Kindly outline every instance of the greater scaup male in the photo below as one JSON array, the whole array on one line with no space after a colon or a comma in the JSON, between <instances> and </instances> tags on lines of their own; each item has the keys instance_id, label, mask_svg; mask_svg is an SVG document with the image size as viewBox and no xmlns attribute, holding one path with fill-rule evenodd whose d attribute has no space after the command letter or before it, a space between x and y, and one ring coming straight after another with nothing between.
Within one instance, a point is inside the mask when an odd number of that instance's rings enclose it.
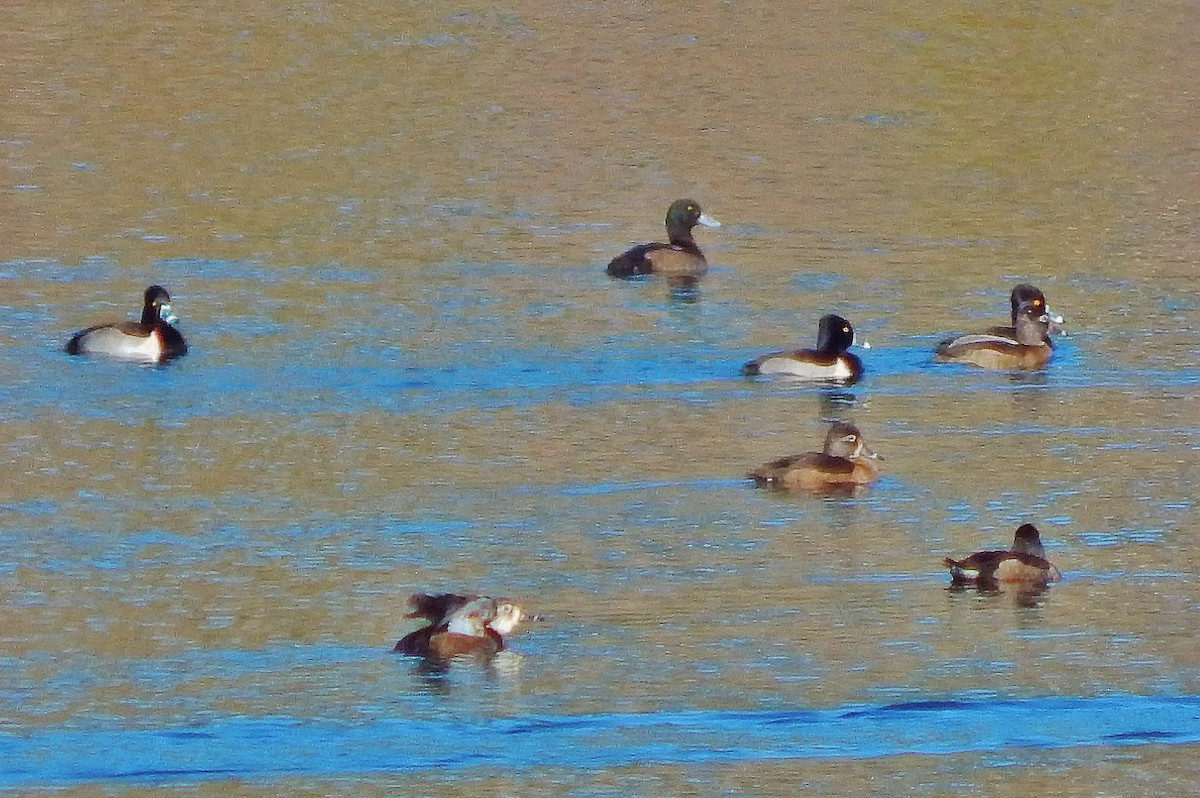
<instances>
[{"instance_id":1,"label":"greater scaup male","mask_svg":"<svg viewBox=\"0 0 1200 798\"><path fill-rule=\"evenodd\" d=\"M411 596L409 602L415 609L405 617L429 620L427 625L404 636L394 647L394 652L421 657L434 662L445 663L460 655L470 655L487 658L504 649L503 635L511 633L526 616L519 605L508 599L474 595L417 593Z\"/></svg>"},{"instance_id":2,"label":"greater scaup male","mask_svg":"<svg viewBox=\"0 0 1200 798\"><path fill-rule=\"evenodd\" d=\"M78 332L66 344L65 350L69 355L94 354L121 359L157 363L187 354L188 348L183 337L172 324L177 320L172 312L170 295L162 286L152 285L145 290L141 321L128 321L97 325Z\"/></svg>"},{"instance_id":3,"label":"greater scaup male","mask_svg":"<svg viewBox=\"0 0 1200 798\"><path fill-rule=\"evenodd\" d=\"M1047 338L1051 322L1045 311L1044 302L1024 301L1018 307L1014 322L1014 333L1012 337L989 333L965 335L943 341L936 349L935 362L949 362L970 364L984 368L1003 370L1031 370L1043 368L1051 359L1053 350Z\"/></svg>"},{"instance_id":4,"label":"greater scaup male","mask_svg":"<svg viewBox=\"0 0 1200 798\"><path fill-rule=\"evenodd\" d=\"M987 589L994 589L1001 583L1016 583L1029 586L1041 586L1061 580L1061 571L1045 558L1045 551L1036 525L1026 523L1017 528L1011 550L993 550L976 552L961 560L946 558L943 564L950 569L953 586L972 585Z\"/></svg>"},{"instance_id":5,"label":"greater scaup male","mask_svg":"<svg viewBox=\"0 0 1200 798\"><path fill-rule=\"evenodd\" d=\"M816 348L766 354L746 364L742 367L742 375L749 376L779 374L803 380L851 384L862 378L863 366L859 357L847 351L849 347L856 344L856 334L850 323L840 316L829 314L819 319L819 330ZM861 346L869 349L869 345L864 341Z\"/></svg>"},{"instance_id":6,"label":"greater scaup male","mask_svg":"<svg viewBox=\"0 0 1200 798\"><path fill-rule=\"evenodd\" d=\"M785 457L766 463L748 475L760 487L817 492L851 492L857 488L874 482L878 476L878 471L872 460L883 459L868 448L860 431L852 424L837 421L830 428L826 436L822 452L812 452Z\"/></svg>"},{"instance_id":7,"label":"greater scaup male","mask_svg":"<svg viewBox=\"0 0 1200 798\"><path fill-rule=\"evenodd\" d=\"M610 261L607 267L608 276L619 278L628 278L646 274L656 274L664 276L673 287L687 288L693 286L707 272L707 262L702 252L693 239L692 229L698 224L708 227L719 227L720 223L703 212L699 204L691 199L681 199L674 202L668 209L665 221L669 243L648 243L634 247Z\"/></svg>"}]
</instances>

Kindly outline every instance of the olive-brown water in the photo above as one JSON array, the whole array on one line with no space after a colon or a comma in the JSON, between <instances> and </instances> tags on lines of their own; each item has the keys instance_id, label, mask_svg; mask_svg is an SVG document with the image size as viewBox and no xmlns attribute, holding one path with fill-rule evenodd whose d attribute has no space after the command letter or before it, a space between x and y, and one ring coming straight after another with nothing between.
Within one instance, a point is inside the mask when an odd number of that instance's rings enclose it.
<instances>
[{"instance_id":1,"label":"olive-brown water","mask_svg":"<svg viewBox=\"0 0 1200 798\"><path fill-rule=\"evenodd\" d=\"M95 795L718 795L1123 795L1195 793L1200 722L1200 623L1194 498L1200 485L1200 309L1192 266L1200 252L1196 14L1188 4L938 4L350 3L161 5L119 1L78 4L8 3L0 17L0 292L0 661L0 790ZM545 620L522 627L496 662L434 672L390 653L412 590L466 590L518 596ZM1068 328L1047 371L1019 377L930 364L942 335L1001 322L1013 283L1039 284ZM832 418L854 419L884 458L882 480L855 498L784 497L750 489L743 473L767 459L816 447ZM673 302L661 283L608 281L603 264L633 242L659 239L668 202L694 196L725 226L696 233L713 266L697 303ZM167 285L193 352L161 369L68 358L60 347L76 328L133 314L145 285ZM763 351L812 343L820 314L845 314L872 343L864 381L845 390L745 382L738 366ZM1006 544L1019 522L1037 522L1066 580L1034 600L948 591L941 558Z\"/></svg>"}]
</instances>

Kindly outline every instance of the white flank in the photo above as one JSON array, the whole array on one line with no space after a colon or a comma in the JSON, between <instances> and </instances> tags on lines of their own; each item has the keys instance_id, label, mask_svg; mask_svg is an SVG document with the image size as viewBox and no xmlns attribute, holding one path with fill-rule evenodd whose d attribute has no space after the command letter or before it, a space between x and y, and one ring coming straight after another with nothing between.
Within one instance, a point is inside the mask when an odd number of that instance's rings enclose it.
<instances>
[{"instance_id":1,"label":"white flank","mask_svg":"<svg viewBox=\"0 0 1200 798\"><path fill-rule=\"evenodd\" d=\"M157 362L163 355L161 339L157 331L146 337L142 337L126 334L115 328L107 327L91 331L79 341L80 351L134 361Z\"/></svg>"},{"instance_id":2,"label":"white flank","mask_svg":"<svg viewBox=\"0 0 1200 798\"><path fill-rule=\"evenodd\" d=\"M759 367L760 374L783 374L811 380L847 380L853 376L851 371L845 362L839 359L831 365L819 365L788 357L773 357L763 362Z\"/></svg>"}]
</instances>

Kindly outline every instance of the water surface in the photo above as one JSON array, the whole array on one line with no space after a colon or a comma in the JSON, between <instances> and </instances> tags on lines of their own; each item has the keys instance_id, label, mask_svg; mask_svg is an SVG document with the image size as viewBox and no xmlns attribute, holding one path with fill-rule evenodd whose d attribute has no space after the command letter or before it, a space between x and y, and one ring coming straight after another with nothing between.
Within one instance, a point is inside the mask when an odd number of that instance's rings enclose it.
<instances>
[{"instance_id":1,"label":"water surface","mask_svg":"<svg viewBox=\"0 0 1200 798\"><path fill-rule=\"evenodd\" d=\"M1194 529L1200 440L1195 155L1191 17L1183 7L1053 4L1012 9L710 3L669 10L634 4L229 4L153 9L121 1L53 11L26 2L9 8L5 27L0 336L0 660L0 790L94 795L162 794L924 794L1183 794L1194 791L1199 721ZM521 629L495 663L437 671L389 654L413 590L466 590L518 596L546 619ZM1009 376L929 363L941 336L1000 322L1017 281L1038 283L1069 327L1045 373ZM785 497L753 490L742 475L765 460L816 447L831 419L854 420L885 459L879 483L854 498ZM694 196L725 226L697 232L713 266L696 303L675 302L659 282L610 282L602 266L630 243L660 237L667 203ZM70 358L60 348L76 328L130 315L151 282L168 286L193 352L161 369ZM739 365L762 352L811 343L821 313L843 313L873 344L862 383L841 389L743 381ZM940 559L1005 544L1020 522L1037 522L1066 580L1038 597L948 591Z\"/></svg>"}]
</instances>

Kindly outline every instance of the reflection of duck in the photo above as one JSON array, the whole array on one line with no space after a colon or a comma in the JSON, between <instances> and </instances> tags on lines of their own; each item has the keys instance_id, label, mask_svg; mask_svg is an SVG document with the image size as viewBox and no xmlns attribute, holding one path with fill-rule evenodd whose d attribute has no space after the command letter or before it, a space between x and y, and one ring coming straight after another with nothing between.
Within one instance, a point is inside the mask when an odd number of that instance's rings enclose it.
<instances>
[{"instance_id":1,"label":"reflection of duck","mask_svg":"<svg viewBox=\"0 0 1200 798\"><path fill-rule=\"evenodd\" d=\"M1038 587L1061 580L1061 571L1046 559L1038 528L1032 524L1023 524L1016 531L1011 549L976 552L961 560L946 558L943 564L950 569L953 586L972 585L987 589L993 589L1004 583L1030 587Z\"/></svg>"},{"instance_id":2,"label":"reflection of duck","mask_svg":"<svg viewBox=\"0 0 1200 798\"><path fill-rule=\"evenodd\" d=\"M939 362L950 362L970 364L984 368L1003 370L1029 370L1043 368L1051 359L1053 350L1048 341L1051 320L1046 313L1044 301L1025 301L1018 307L1013 336L998 335L993 333L969 334L946 340L938 345L934 361Z\"/></svg>"},{"instance_id":3,"label":"reflection of duck","mask_svg":"<svg viewBox=\"0 0 1200 798\"><path fill-rule=\"evenodd\" d=\"M826 436L822 452L811 452L785 457L766 463L748 475L758 486L782 489L821 492L852 490L857 487L869 484L878 477L878 470L871 461L882 458L867 447L860 431L852 424L837 422L831 426Z\"/></svg>"},{"instance_id":4,"label":"reflection of duck","mask_svg":"<svg viewBox=\"0 0 1200 798\"><path fill-rule=\"evenodd\" d=\"M458 655L471 655L489 657L504 649L503 635L510 634L525 617L521 607L508 599L474 595L417 593L410 596L409 604L415 609L405 617L428 619L427 625L404 636L394 647L394 652L446 663Z\"/></svg>"},{"instance_id":5,"label":"reflection of duck","mask_svg":"<svg viewBox=\"0 0 1200 798\"><path fill-rule=\"evenodd\" d=\"M698 203L688 199L676 200L669 208L665 220L669 243L649 243L636 246L613 259L607 266L607 275L618 278L626 278L647 274L664 275L673 287L692 287L707 272L707 262L702 252L693 239L692 229L698 224L708 227L719 227L720 223L703 212Z\"/></svg>"},{"instance_id":6,"label":"reflection of duck","mask_svg":"<svg viewBox=\"0 0 1200 798\"><path fill-rule=\"evenodd\" d=\"M771 353L760 357L744 365L741 374L749 376L779 374L803 380L852 384L861 378L863 367L860 358L846 350L857 342L855 332L848 320L830 313L820 318L818 337L816 348ZM864 348L870 346L864 342Z\"/></svg>"},{"instance_id":7,"label":"reflection of duck","mask_svg":"<svg viewBox=\"0 0 1200 798\"><path fill-rule=\"evenodd\" d=\"M76 333L66 344L65 351L70 355L95 354L126 360L135 360L156 363L187 354L187 345L183 337L172 325L177 319L172 313L170 296L162 286L152 285L146 289L143 296L144 302L140 322L128 321L93 326Z\"/></svg>"}]
</instances>

